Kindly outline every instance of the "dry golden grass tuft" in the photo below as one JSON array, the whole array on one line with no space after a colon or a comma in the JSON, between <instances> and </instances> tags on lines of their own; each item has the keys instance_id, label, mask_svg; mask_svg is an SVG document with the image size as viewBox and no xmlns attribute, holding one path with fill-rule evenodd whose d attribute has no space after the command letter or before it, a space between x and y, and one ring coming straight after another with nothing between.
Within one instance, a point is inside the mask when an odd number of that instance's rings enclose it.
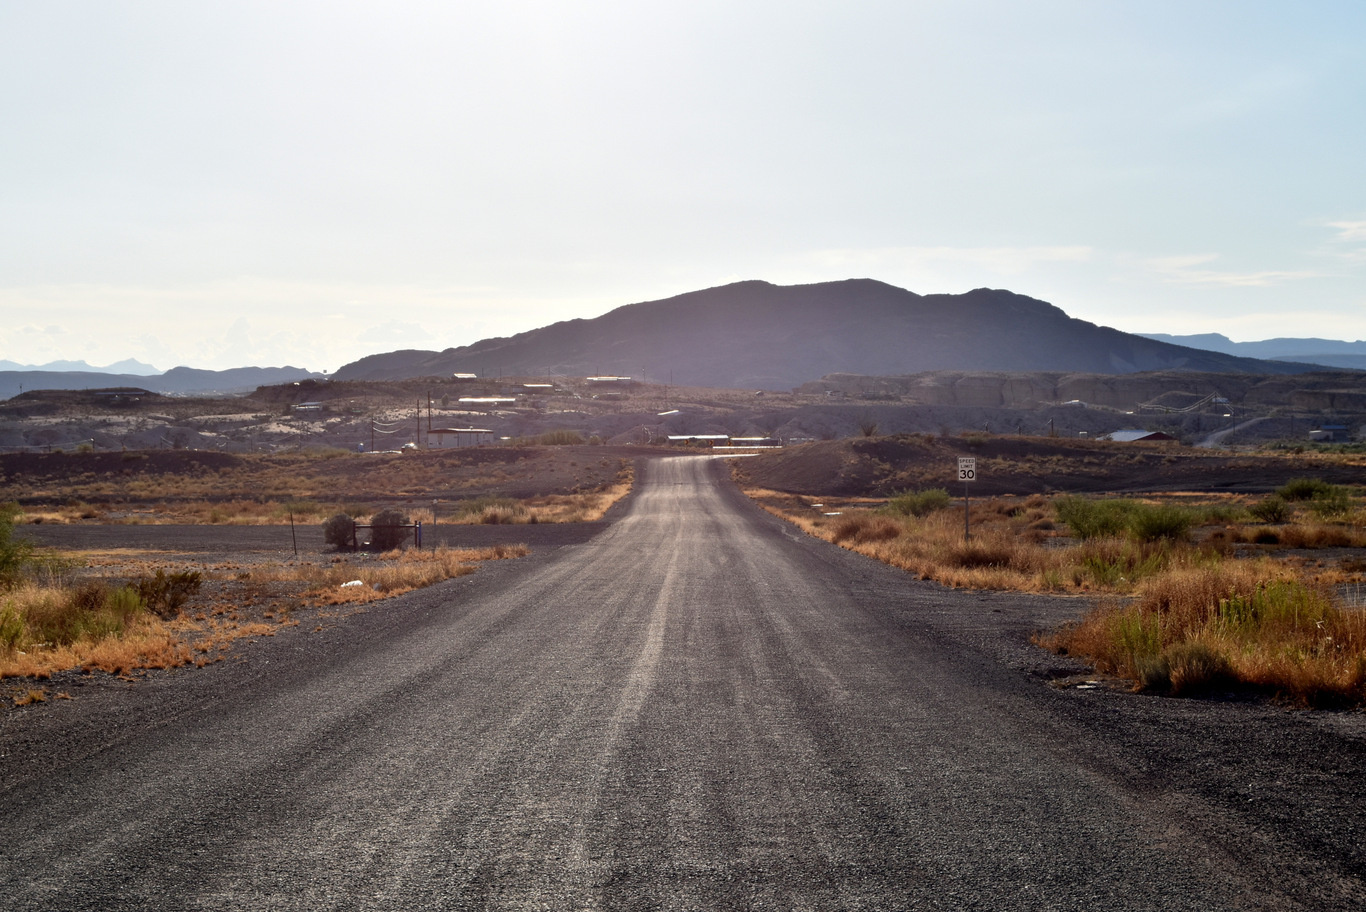
<instances>
[{"instance_id":1,"label":"dry golden grass tuft","mask_svg":"<svg viewBox=\"0 0 1366 912\"><path fill-rule=\"evenodd\" d=\"M1042 644L1061 652L1085 656L1098 670L1132 679L1138 687L1182 695L1211 689L1241 686L1272 693L1303 705L1361 704L1366 701L1366 611L1340 609L1329 591L1298 579L1286 564L1267 558L1182 568L1148 582L1133 601L1109 604L1078 622L1039 640Z\"/></svg>"},{"instance_id":2,"label":"dry golden grass tuft","mask_svg":"<svg viewBox=\"0 0 1366 912\"><path fill-rule=\"evenodd\" d=\"M303 570L289 568L279 578L306 582L305 603L316 606L365 603L401 594L474 572L479 562L520 557L530 552L528 546L517 544L478 549L455 549L442 546L435 549L388 552L380 556L380 561L352 563L344 560L326 567L309 567Z\"/></svg>"},{"instance_id":3,"label":"dry golden grass tuft","mask_svg":"<svg viewBox=\"0 0 1366 912\"><path fill-rule=\"evenodd\" d=\"M165 620L143 609L118 618L82 618L79 623L52 624L51 617L81 608L72 602L73 584L27 582L0 594L0 678L46 678L58 671L73 669L98 670L122 676L140 670L171 668L189 664L201 666L220 660L242 638L273 635L283 626L298 626L296 614L300 609L369 603L473 572L480 562L524 556L530 549L520 544L477 549L404 550L375 556L261 563L228 562L201 567L207 590L192 598L178 617ZM114 580L149 575L159 569L177 573L186 567L135 552L102 552L92 555L85 565ZM67 631L69 635L36 634L48 630ZM363 585L341 586L356 579Z\"/></svg>"},{"instance_id":4,"label":"dry golden grass tuft","mask_svg":"<svg viewBox=\"0 0 1366 912\"><path fill-rule=\"evenodd\" d=\"M975 506L972 538L965 542L962 513L952 509L938 510L922 517L878 513L863 501L817 500L750 488L746 493L768 511L792 522L808 533L891 564L925 579L965 588L1014 589L1028 591L1080 588L1047 581L1071 579L1065 572L1065 557L1040 546L1050 535L1028 526L1037 522L1042 506L1037 502L1008 499L983 503L980 514Z\"/></svg>"}]
</instances>

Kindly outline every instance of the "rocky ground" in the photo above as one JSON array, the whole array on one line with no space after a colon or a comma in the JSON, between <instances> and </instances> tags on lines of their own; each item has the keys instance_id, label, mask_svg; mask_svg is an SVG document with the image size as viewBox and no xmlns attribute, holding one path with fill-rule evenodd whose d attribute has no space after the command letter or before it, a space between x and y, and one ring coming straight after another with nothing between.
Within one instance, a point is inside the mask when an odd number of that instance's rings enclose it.
<instances>
[{"instance_id":1,"label":"rocky ground","mask_svg":"<svg viewBox=\"0 0 1366 912\"><path fill-rule=\"evenodd\" d=\"M1001 434L1092 438L1121 429L1159 430L1189 444L1215 440L1222 446L1254 446L1277 440L1307 446L1311 432L1330 424L1343 441L1354 437L1366 421L1366 397L1356 391L1358 374L1308 375L1291 379L1173 373L1122 376L938 372L901 378L832 377L789 392L687 388L631 381L604 385L581 378L457 381L439 378L396 382L302 382L261 388L250 395L224 398L174 397L136 391L30 391L0 403L0 452L197 450L210 452L271 453L326 448L396 451L409 444L427 450L433 428L481 428L501 442L563 432L616 444L642 444L675 435L724 434L795 441L836 439L868 433Z\"/></svg>"}]
</instances>

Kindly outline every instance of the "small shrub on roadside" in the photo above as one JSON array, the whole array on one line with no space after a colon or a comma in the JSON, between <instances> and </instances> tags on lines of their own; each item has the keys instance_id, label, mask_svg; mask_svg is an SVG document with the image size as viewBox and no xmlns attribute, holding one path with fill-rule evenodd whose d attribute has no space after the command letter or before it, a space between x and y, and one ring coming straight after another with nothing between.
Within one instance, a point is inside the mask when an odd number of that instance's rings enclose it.
<instances>
[{"instance_id":1,"label":"small shrub on roadside","mask_svg":"<svg viewBox=\"0 0 1366 912\"><path fill-rule=\"evenodd\" d=\"M831 527L832 541L838 544L848 543L857 544L894 539L900 535L903 529L901 524L885 516L879 516L873 513L857 512L838 517Z\"/></svg>"},{"instance_id":2,"label":"small shrub on roadside","mask_svg":"<svg viewBox=\"0 0 1366 912\"><path fill-rule=\"evenodd\" d=\"M396 510L383 510L371 516L371 547L378 551L387 551L397 549L405 543L409 536L408 526L412 523L408 516Z\"/></svg>"},{"instance_id":3,"label":"small shrub on roadside","mask_svg":"<svg viewBox=\"0 0 1366 912\"><path fill-rule=\"evenodd\" d=\"M355 520L346 513L339 513L329 518L323 525L324 543L338 550L352 550L355 540Z\"/></svg>"},{"instance_id":4,"label":"small shrub on roadside","mask_svg":"<svg viewBox=\"0 0 1366 912\"><path fill-rule=\"evenodd\" d=\"M1139 683L1142 688L1166 693L1172 696L1194 695L1230 685L1234 679L1232 668L1227 658L1206 644L1197 642L1176 644L1162 651L1160 655L1139 662Z\"/></svg>"},{"instance_id":5,"label":"small shrub on roadside","mask_svg":"<svg viewBox=\"0 0 1366 912\"><path fill-rule=\"evenodd\" d=\"M962 568L1007 568L1011 566L1016 555L1014 551L1009 545L998 542L991 542L975 539L951 546L946 556L947 563Z\"/></svg>"},{"instance_id":6,"label":"small shrub on roadside","mask_svg":"<svg viewBox=\"0 0 1366 912\"><path fill-rule=\"evenodd\" d=\"M892 495L885 508L887 512L903 516L907 515L921 517L950 506L953 500L947 490L942 488L935 488L917 491L905 491Z\"/></svg>"},{"instance_id":7,"label":"small shrub on roadside","mask_svg":"<svg viewBox=\"0 0 1366 912\"><path fill-rule=\"evenodd\" d=\"M102 581L86 581L72 588L29 587L6 604L0 615L0 638L9 649L30 649L36 646L67 646L82 640L95 641L122 633L135 616L144 611L144 603L136 591L128 586L114 588Z\"/></svg>"},{"instance_id":8,"label":"small shrub on roadside","mask_svg":"<svg viewBox=\"0 0 1366 912\"><path fill-rule=\"evenodd\" d=\"M202 578L199 571L179 571L168 574L164 569L158 568L153 576L145 576L134 582L133 587L137 594L148 609L162 619L171 619L178 616L186 601L199 590L202 584Z\"/></svg>"}]
</instances>

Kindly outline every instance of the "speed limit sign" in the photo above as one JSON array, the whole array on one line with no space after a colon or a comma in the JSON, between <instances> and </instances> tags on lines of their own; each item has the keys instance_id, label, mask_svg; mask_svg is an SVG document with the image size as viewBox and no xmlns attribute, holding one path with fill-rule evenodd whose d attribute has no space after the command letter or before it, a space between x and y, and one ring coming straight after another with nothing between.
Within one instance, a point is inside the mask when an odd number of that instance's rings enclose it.
<instances>
[{"instance_id":1,"label":"speed limit sign","mask_svg":"<svg viewBox=\"0 0 1366 912\"><path fill-rule=\"evenodd\" d=\"M975 457L958 457L958 480L965 482L975 481L976 476L976 462Z\"/></svg>"}]
</instances>

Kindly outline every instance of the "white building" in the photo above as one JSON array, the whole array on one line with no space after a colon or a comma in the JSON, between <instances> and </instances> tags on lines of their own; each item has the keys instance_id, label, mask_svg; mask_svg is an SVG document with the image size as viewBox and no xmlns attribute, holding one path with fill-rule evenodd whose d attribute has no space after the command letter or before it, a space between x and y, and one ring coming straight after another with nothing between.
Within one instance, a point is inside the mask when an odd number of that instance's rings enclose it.
<instances>
[{"instance_id":1,"label":"white building","mask_svg":"<svg viewBox=\"0 0 1366 912\"><path fill-rule=\"evenodd\" d=\"M469 428L439 428L430 430L427 435L428 449L493 445L494 441L493 431L487 429Z\"/></svg>"}]
</instances>

